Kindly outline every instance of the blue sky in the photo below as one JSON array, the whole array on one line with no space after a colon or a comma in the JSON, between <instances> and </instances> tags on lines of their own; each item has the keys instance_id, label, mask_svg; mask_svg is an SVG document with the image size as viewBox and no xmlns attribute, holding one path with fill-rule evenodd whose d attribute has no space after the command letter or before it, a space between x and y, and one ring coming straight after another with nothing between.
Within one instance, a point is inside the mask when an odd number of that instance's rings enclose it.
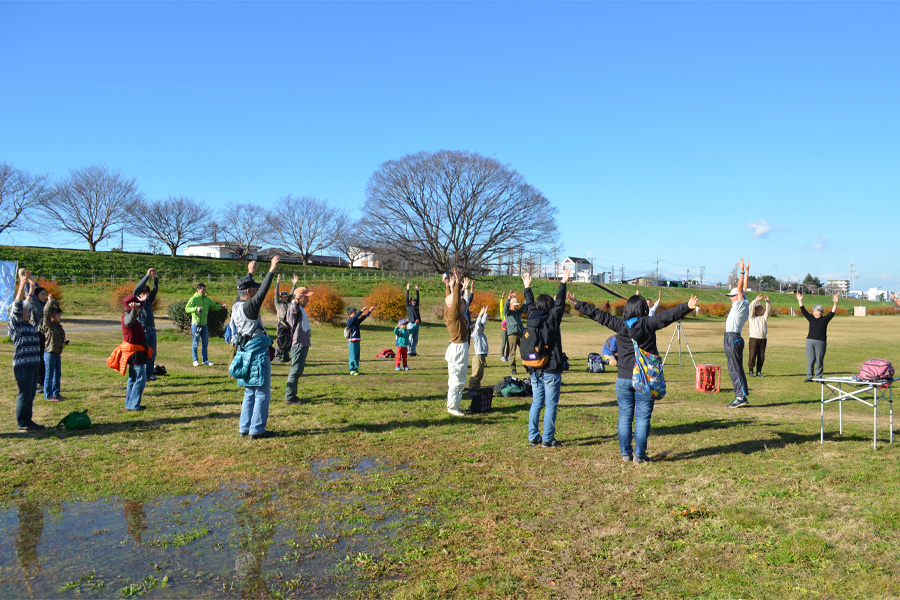
<instances>
[{"instance_id":1,"label":"blue sky","mask_svg":"<svg viewBox=\"0 0 900 600\"><path fill-rule=\"evenodd\" d=\"M784 277L846 277L852 258L860 286L900 290L900 271L895 262L897 198L900 185L900 77L898 73L900 3L779 2L215 3L0 3L0 53L4 58L4 89L0 96L0 159L21 168L63 176L71 168L102 162L136 178L147 196L187 195L219 208L229 201L269 204L285 194L311 194L356 211L363 205L366 182L381 162L421 150L462 149L493 156L519 171L559 208L558 221L567 255L594 256L598 270L624 265L626 276L659 270L679 279L704 265L706 282L724 279L740 256L750 259L752 271ZM2 243L47 243L45 239L16 233ZM126 248L144 249L144 242L126 239Z\"/></svg>"}]
</instances>

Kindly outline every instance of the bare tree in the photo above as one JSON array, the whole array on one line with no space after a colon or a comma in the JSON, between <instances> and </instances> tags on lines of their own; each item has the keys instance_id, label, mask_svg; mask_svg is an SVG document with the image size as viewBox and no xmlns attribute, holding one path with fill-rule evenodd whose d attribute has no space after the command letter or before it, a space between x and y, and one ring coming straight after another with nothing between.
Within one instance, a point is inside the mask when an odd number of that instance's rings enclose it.
<instances>
[{"instance_id":1,"label":"bare tree","mask_svg":"<svg viewBox=\"0 0 900 600\"><path fill-rule=\"evenodd\" d=\"M3 162L0 166L0 234L6 230L21 229L27 229L34 225L34 219L25 222L17 221L25 212L38 207L45 200L50 188L47 175L33 175L26 171L16 169L10 164Z\"/></svg>"},{"instance_id":2,"label":"bare tree","mask_svg":"<svg viewBox=\"0 0 900 600\"><path fill-rule=\"evenodd\" d=\"M142 239L161 242L169 248L171 256L176 256L178 248L187 243L205 241L210 232L212 213L208 207L188 197L176 197L170 195L167 199L144 201L133 214L135 220L128 228L129 232Z\"/></svg>"},{"instance_id":3,"label":"bare tree","mask_svg":"<svg viewBox=\"0 0 900 600\"><path fill-rule=\"evenodd\" d=\"M351 270L355 261L366 255L368 251L369 243L360 229L359 221L354 221L348 218L347 222L333 247L342 257L347 259Z\"/></svg>"},{"instance_id":4,"label":"bare tree","mask_svg":"<svg viewBox=\"0 0 900 600\"><path fill-rule=\"evenodd\" d=\"M537 254L554 243L558 235L555 218L556 210L543 195L514 170L494 159L464 151L440 151L433 153L421 152L383 163L369 180L362 224L368 236L379 241L405 260L424 262L440 273L453 266L466 271L485 267L493 258L498 246Z\"/></svg>"},{"instance_id":5,"label":"bare tree","mask_svg":"<svg viewBox=\"0 0 900 600\"><path fill-rule=\"evenodd\" d=\"M250 252L251 246L268 238L271 232L268 220L268 212L261 206L248 203L228 203L223 211L217 226L220 237L241 247L245 255Z\"/></svg>"},{"instance_id":6,"label":"bare tree","mask_svg":"<svg viewBox=\"0 0 900 600\"><path fill-rule=\"evenodd\" d=\"M304 265L308 265L311 255L336 245L340 237L347 234L347 226L351 221L346 212L329 206L327 200L320 200L312 196L304 196L297 198L290 195L280 198L269 214L268 221L271 240L285 249L296 252L301 256Z\"/></svg>"},{"instance_id":7,"label":"bare tree","mask_svg":"<svg viewBox=\"0 0 900 600\"><path fill-rule=\"evenodd\" d=\"M111 171L104 166L93 165L80 169L72 169L68 177L58 182L44 204L46 210L45 223L51 228L77 235L85 239L91 251L96 251L97 244L117 232L131 218L130 213L143 200L143 196L137 188L136 179L126 179L119 170Z\"/></svg>"}]
</instances>

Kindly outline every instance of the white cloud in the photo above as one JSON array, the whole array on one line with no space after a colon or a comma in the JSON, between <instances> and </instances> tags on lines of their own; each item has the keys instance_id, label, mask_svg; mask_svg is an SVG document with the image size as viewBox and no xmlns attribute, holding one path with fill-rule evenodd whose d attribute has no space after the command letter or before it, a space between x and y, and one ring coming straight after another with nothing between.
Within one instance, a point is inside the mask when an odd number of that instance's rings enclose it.
<instances>
[{"instance_id":1,"label":"white cloud","mask_svg":"<svg viewBox=\"0 0 900 600\"><path fill-rule=\"evenodd\" d=\"M768 237L769 234L774 230L772 226L768 224L765 220L761 220L751 223L747 223L747 227L752 229L755 231L752 234L754 238L758 239Z\"/></svg>"},{"instance_id":2,"label":"white cloud","mask_svg":"<svg viewBox=\"0 0 900 600\"><path fill-rule=\"evenodd\" d=\"M816 251L820 251L825 249L828 245L828 239L825 235L816 237L812 246L812 250Z\"/></svg>"}]
</instances>

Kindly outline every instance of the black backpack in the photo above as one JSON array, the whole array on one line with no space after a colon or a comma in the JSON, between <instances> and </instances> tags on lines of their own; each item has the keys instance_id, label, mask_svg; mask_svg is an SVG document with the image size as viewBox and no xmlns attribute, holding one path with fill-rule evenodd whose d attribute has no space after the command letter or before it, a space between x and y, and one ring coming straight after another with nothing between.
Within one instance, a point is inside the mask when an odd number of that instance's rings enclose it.
<instances>
[{"instance_id":1,"label":"black backpack","mask_svg":"<svg viewBox=\"0 0 900 600\"><path fill-rule=\"evenodd\" d=\"M489 412L492 408L492 400L494 392L494 389L490 387L482 388L475 391L470 404L469 411L472 413L484 413Z\"/></svg>"},{"instance_id":2,"label":"black backpack","mask_svg":"<svg viewBox=\"0 0 900 600\"><path fill-rule=\"evenodd\" d=\"M524 365L533 369L542 369L546 368L550 360L551 349L544 337L539 327L528 323L525 328L520 343L520 355ZM540 325L544 325L542 321Z\"/></svg>"},{"instance_id":3,"label":"black backpack","mask_svg":"<svg viewBox=\"0 0 900 600\"><path fill-rule=\"evenodd\" d=\"M601 373L605 372L605 365L602 358L600 354L592 352L588 357L588 372L597 373Z\"/></svg>"}]
</instances>

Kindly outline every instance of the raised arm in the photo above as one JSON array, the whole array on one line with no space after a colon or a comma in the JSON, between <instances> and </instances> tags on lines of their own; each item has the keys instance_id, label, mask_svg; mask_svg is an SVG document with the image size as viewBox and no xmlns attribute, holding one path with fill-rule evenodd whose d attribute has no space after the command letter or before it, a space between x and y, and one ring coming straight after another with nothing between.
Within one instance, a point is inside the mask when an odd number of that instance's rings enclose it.
<instances>
[{"instance_id":1,"label":"raised arm","mask_svg":"<svg viewBox=\"0 0 900 600\"><path fill-rule=\"evenodd\" d=\"M277 255L272 258L269 270L262 282L260 287L256 293L251 299L244 303L243 308L245 316L249 319L255 320L259 317L259 313L263 302L271 286L280 257Z\"/></svg>"},{"instance_id":2,"label":"raised arm","mask_svg":"<svg viewBox=\"0 0 900 600\"><path fill-rule=\"evenodd\" d=\"M685 317L696 308L698 301L697 296L693 295L689 301L655 315L651 317L647 317L647 323L652 329L656 330L661 329Z\"/></svg>"},{"instance_id":3,"label":"raised arm","mask_svg":"<svg viewBox=\"0 0 900 600\"><path fill-rule=\"evenodd\" d=\"M739 266L740 272L738 276L736 300L739 302L745 300L746 280L747 273L746 269L750 263L746 263L742 257L739 262Z\"/></svg>"}]
</instances>

